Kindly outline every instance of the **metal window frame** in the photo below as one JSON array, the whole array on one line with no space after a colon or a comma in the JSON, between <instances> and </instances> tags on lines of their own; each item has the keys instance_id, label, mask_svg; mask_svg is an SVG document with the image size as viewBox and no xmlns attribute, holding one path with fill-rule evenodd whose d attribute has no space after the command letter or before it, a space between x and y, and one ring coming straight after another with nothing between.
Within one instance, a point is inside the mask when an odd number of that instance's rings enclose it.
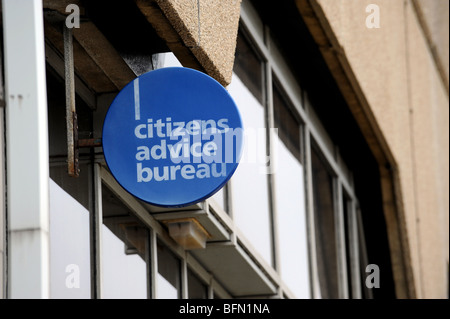
<instances>
[{"instance_id":1,"label":"metal window frame","mask_svg":"<svg viewBox=\"0 0 450 319\"><path fill-rule=\"evenodd\" d=\"M276 187L275 176L271 171L274 164L274 148L276 136L273 133L273 128L275 128L274 117L273 90L272 66L270 60L267 60L264 64L265 66L263 75L265 88L265 99L264 103L266 128L266 153L269 157L269 167L267 167L268 188L269 206L269 216L271 240L271 244L272 264L274 269L279 273L280 271L280 263L279 244L277 219L277 206ZM266 26L263 31L265 45L270 49L270 31ZM279 296L281 296L281 290L279 290Z\"/></svg>"},{"instance_id":2,"label":"metal window frame","mask_svg":"<svg viewBox=\"0 0 450 319\"><path fill-rule=\"evenodd\" d=\"M90 193L91 196L89 214L90 214L89 221L90 245L91 276L91 298L96 299L102 299L102 289L103 285L102 276L103 269L102 268L102 233L103 217L102 194L101 166L98 162L91 163L91 167L90 172L92 176L91 179L92 190Z\"/></svg>"},{"instance_id":3,"label":"metal window frame","mask_svg":"<svg viewBox=\"0 0 450 319\"><path fill-rule=\"evenodd\" d=\"M6 155L4 151L5 143L4 129L5 129L4 115L5 109L3 105L0 105L0 147L1 151L0 156L0 223L1 230L0 228L0 253L1 257L0 264L0 280L1 284L0 291L0 299L3 299L7 297L8 286L7 265L8 265L7 260L7 221L6 207L5 196L6 192L5 173L5 161ZM0 62L0 103L3 103L3 91L2 93L3 86L2 79L3 77L2 66ZM3 61L2 54L2 48L0 48L0 61Z\"/></svg>"},{"instance_id":4,"label":"metal window frame","mask_svg":"<svg viewBox=\"0 0 450 319\"><path fill-rule=\"evenodd\" d=\"M359 227L357 217L357 202L350 200L348 204L348 209L349 217L348 224L350 243L350 249L351 271L350 271L352 278L352 299L362 299L362 292L361 288L362 282L360 272L359 245L360 245L359 238L358 229Z\"/></svg>"},{"instance_id":5,"label":"metal window frame","mask_svg":"<svg viewBox=\"0 0 450 319\"><path fill-rule=\"evenodd\" d=\"M6 298L8 289L7 272L7 219L6 210L5 193L6 195L5 164L6 157L5 150L5 100L3 82L3 63L0 63L0 151L0 212L0 254L1 258L0 263L0 280L1 284L0 291L0 299ZM3 61L3 44L0 47L0 61Z\"/></svg>"}]
</instances>

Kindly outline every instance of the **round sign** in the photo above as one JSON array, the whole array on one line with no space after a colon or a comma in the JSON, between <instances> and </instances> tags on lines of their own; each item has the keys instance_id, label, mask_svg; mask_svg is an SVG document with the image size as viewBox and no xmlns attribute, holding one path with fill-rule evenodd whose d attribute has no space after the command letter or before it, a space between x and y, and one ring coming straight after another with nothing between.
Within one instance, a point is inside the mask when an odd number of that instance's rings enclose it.
<instances>
[{"instance_id":1,"label":"round sign","mask_svg":"<svg viewBox=\"0 0 450 319\"><path fill-rule=\"evenodd\" d=\"M206 74L187 68L164 68L148 72L138 77L123 88L118 94L109 108L104 121L102 141L106 162L113 176L123 188L136 197L151 204L166 207L181 207L199 202L213 195L230 179L237 167L241 156L243 139L242 122L237 106L223 86Z\"/></svg>"}]
</instances>

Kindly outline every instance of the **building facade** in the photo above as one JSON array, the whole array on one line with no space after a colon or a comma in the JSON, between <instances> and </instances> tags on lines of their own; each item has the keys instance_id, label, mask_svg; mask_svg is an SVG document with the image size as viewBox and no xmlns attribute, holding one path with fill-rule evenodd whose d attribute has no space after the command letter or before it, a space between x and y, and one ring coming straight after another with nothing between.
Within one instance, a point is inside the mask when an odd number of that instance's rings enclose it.
<instances>
[{"instance_id":1,"label":"building facade","mask_svg":"<svg viewBox=\"0 0 450 319\"><path fill-rule=\"evenodd\" d=\"M125 1L41 0L2 0L0 114L0 265L1 298L185 298L197 299L260 298L448 298L449 284L449 147L448 0L291 0L285 1L227 0L144 0ZM244 153L236 173L222 189L207 200L184 208L162 208L143 202L125 191L108 170L101 145L102 125L109 106L123 86L144 73L166 67L187 67L209 74L229 91L240 111L245 130ZM185 222L198 226L209 235L204 248L193 249L172 235L169 226Z\"/></svg>"}]
</instances>

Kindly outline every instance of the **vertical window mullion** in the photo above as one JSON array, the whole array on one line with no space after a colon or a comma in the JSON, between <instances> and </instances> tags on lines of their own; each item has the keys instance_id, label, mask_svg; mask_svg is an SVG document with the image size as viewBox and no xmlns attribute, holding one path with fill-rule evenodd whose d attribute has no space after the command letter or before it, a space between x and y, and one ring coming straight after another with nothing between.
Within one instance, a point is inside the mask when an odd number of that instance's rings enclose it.
<instances>
[{"instance_id":1,"label":"vertical window mullion","mask_svg":"<svg viewBox=\"0 0 450 319\"><path fill-rule=\"evenodd\" d=\"M186 258L183 258L181 261L181 299L187 299L189 298L188 293L188 282L187 263Z\"/></svg>"},{"instance_id":2,"label":"vertical window mullion","mask_svg":"<svg viewBox=\"0 0 450 319\"><path fill-rule=\"evenodd\" d=\"M0 205L0 252L0 280L1 284L0 291L0 299L5 299L8 297L7 292L7 268L8 264L7 259L7 235L8 231L7 226L7 222L6 209L4 197L5 191L5 171L4 134L4 113L5 109L2 107L0 107L0 147L1 151L0 158ZM0 99L3 100L4 98L2 90L3 86L2 80L3 76L2 66L0 63ZM3 61L2 52L0 48L0 61Z\"/></svg>"},{"instance_id":3,"label":"vertical window mullion","mask_svg":"<svg viewBox=\"0 0 450 319\"><path fill-rule=\"evenodd\" d=\"M346 254L345 243L344 210L343 196L342 185L339 178L335 177L333 185L334 191L335 221L336 237L337 261L338 273L339 293L339 297L347 299L349 297L348 286L347 269Z\"/></svg>"},{"instance_id":4,"label":"vertical window mullion","mask_svg":"<svg viewBox=\"0 0 450 319\"><path fill-rule=\"evenodd\" d=\"M156 299L157 293L157 277L158 271L157 240L157 236L155 231L151 228L149 228L149 255L148 268L149 272L148 279L149 290L148 294L150 299Z\"/></svg>"},{"instance_id":5,"label":"vertical window mullion","mask_svg":"<svg viewBox=\"0 0 450 319\"><path fill-rule=\"evenodd\" d=\"M240 29L238 34L234 68L233 67L234 77L228 88L230 93L240 110L245 131L244 140L243 158L232 179L232 199L233 219L237 227L246 234L249 240L260 255L269 265L273 265L271 218L268 178L266 175L267 169L266 157L268 153L267 146L267 117L265 89L266 83L265 74L265 59L261 54L261 43L256 42L244 27ZM260 228L256 230L252 221L256 218L260 221Z\"/></svg>"},{"instance_id":6,"label":"vertical window mullion","mask_svg":"<svg viewBox=\"0 0 450 319\"><path fill-rule=\"evenodd\" d=\"M102 236L101 235L103 215L102 198L102 187L101 168L99 163L92 163L92 183L93 191L91 192L92 200L92 206L90 215L91 261L91 298L96 299L102 299L102 266L101 253L102 245L101 240Z\"/></svg>"},{"instance_id":7,"label":"vertical window mullion","mask_svg":"<svg viewBox=\"0 0 450 319\"><path fill-rule=\"evenodd\" d=\"M270 60L266 60L263 64L263 77L265 101L264 102L266 118L266 154L268 155L269 163L267 170L269 200L271 240L272 262L273 268L279 272L279 252L278 245L276 207L275 181L273 168L276 164L274 157L274 141L276 137L273 132L273 128L275 127L274 120L274 111L272 85L273 81L272 76L272 68ZM270 33L267 27L264 30L265 43L268 50L270 51Z\"/></svg>"},{"instance_id":8,"label":"vertical window mullion","mask_svg":"<svg viewBox=\"0 0 450 319\"><path fill-rule=\"evenodd\" d=\"M146 264L146 277L147 295L147 299L152 299L152 290L151 271L152 271L151 264L151 237L150 232L152 231L148 228L147 233L148 233L147 240L145 244L145 260L144 260Z\"/></svg>"},{"instance_id":9,"label":"vertical window mullion","mask_svg":"<svg viewBox=\"0 0 450 319\"><path fill-rule=\"evenodd\" d=\"M362 299L361 283L361 279L359 270L360 268L359 243L358 228L356 214L356 200L353 199L349 207L349 217L348 224L350 243L349 242L350 250L350 258L351 264L347 267L351 267L352 283L352 295L354 299Z\"/></svg>"},{"instance_id":10,"label":"vertical window mullion","mask_svg":"<svg viewBox=\"0 0 450 319\"><path fill-rule=\"evenodd\" d=\"M233 215L232 192L232 182L233 181L229 180L224 187L224 208L225 212L229 215L231 219L233 219Z\"/></svg>"},{"instance_id":11,"label":"vertical window mullion","mask_svg":"<svg viewBox=\"0 0 450 319\"><path fill-rule=\"evenodd\" d=\"M311 135L308 126L304 125L304 133L305 157L306 195L307 227L309 254L309 267L311 276L310 280L311 294L312 298L317 299L321 298L319 277L317 261L316 239L314 209L314 198L312 180L313 180L312 173L311 146Z\"/></svg>"}]
</instances>

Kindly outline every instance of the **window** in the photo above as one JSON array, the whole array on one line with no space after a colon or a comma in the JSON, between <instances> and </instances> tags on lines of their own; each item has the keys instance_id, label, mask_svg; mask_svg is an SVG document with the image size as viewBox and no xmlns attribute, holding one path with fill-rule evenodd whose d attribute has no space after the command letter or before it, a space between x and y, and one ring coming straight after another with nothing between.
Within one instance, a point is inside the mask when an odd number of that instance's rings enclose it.
<instances>
[{"instance_id":1,"label":"window","mask_svg":"<svg viewBox=\"0 0 450 319\"><path fill-rule=\"evenodd\" d=\"M356 289L361 289L361 298L368 299L372 299L374 298L372 290L368 288L365 284L365 279L367 275L366 271L366 267L369 263L366 249L366 245L364 231L363 226L362 228L361 212L359 208L357 208L356 215L356 219L355 221L357 225L358 241L357 251L358 253L358 261L359 263L356 271L359 271L360 284Z\"/></svg>"},{"instance_id":2,"label":"window","mask_svg":"<svg viewBox=\"0 0 450 319\"><path fill-rule=\"evenodd\" d=\"M64 85L50 67L47 71L49 131L50 181L50 192L50 288L51 298L91 298L91 262L90 247L89 224L91 200L87 191L90 186L91 171L90 160L83 153L80 157L80 175L77 179L69 177L67 173L67 145L65 127L65 108L60 106L65 104ZM80 127L83 132L91 131L92 111L81 99L77 98L81 122Z\"/></svg>"},{"instance_id":3,"label":"window","mask_svg":"<svg viewBox=\"0 0 450 319\"><path fill-rule=\"evenodd\" d=\"M147 298L148 285L147 276L147 272L149 256L149 244L148 232L145 226L132 216L124 204L120 202L117 198L106 186L102 187L103 224L101 232L102 238L101 256L102 262L102 297L108 299L143 299Z\"/></svg>"},{"instance_id":4,"label":"window","mask_svg":"<svg viewBox=\"0 0 450 319\"><path fill-rule=\"evenodd\" d=\"M307 235L306 221L305 190L304 168L301 147L301 125L297 120L278 87L274 84L273 90L274 127L278 129L278 137L274 151L276 152L274 178L276 201L276 212L278 231L279 265L281 277L297 298L309 298L309 285Z\"/></svg>"},{"instance_id":5,"label":"window","mask_svg":"<svg viewBox=\"0 0 450 319\"><path fill-rule=\"evenodd\" d=\"M266 131L266 108L263 102L263 63L251 47L250 43L239 33L234 71L232 81L228 88L238 107L242 117L244 129L244 147L241 161L231 180L232 194L232 209L234 221L258 252L269 264L273 264L272 250L267 170ZM257 221L257 227L254 226Z\"/></svg>"},{"instance_id":6,"label":"window","mask_svg":"<svg viewBox=\"0 0 450 319\"><path fill-rule=\"evenodd\" d=\"M337 140L332 138L315 111L317 107L327 108L332 106L317 104L317 89L304 89L299 86L302 74L294 74L295 68L302 64L288 52L282 51L272 35L274 25L266 25L258 18L259 14L249 1L244 1L241 10L241 23L237 43L233 77L229 90L241 111L245 128L264 127L266 138L251 145L263 145L261 154L265 165L264 170L265 178L256 174L258 165L249 165L244 161L237 170L231 184L233 216L236 223L255 248L281 277L281 291L286 298L360 298L363 283L360 269L367 264L362 223L357 221L358 199L356 195L352 171L348 168L339 151ZM269 18L268 7L255 1L254 5ZM273 134L270 128L276 128L279 134Z\"/></svg>"},{"instance_id":7,"label":"window","mask_svg":"<svg viewBox=\"0 0 450 319\"><path fill-rule=\"evenodd\" d=\"M189 269L188 272L188 295L189 299L207 299L207 289L205 284L203 284L201 280Z\"/></svg>"},{"instance_id":8,"label":"window","mask_svg":"<svg viewBox=\"0 0 450 319\"><path fill-rule=\"evenodd\" d=\"M345 193L342 196L342 204L344 228L345 244L345 260L347 268L346 274L347 278L348 286L348 296L351 300L354 296L354 290L358 288L353 286L357 283L355 283L353 277L353 270L352 263L355 261L351 260L355 257L355 251L353 251L353 246L358 244L353 241L353 237L352 230L353 232L352 206L352 202Z\"/></svg>"},{"instance_id":9,"label":"window","mask_svg":"<svg viewBox=\"0 0 450 319\"><path fill-rule=\"evenodd\" d=\"M181 267L179 259L174 256L167 247L163 245L159 240L157 247L158 255L158 266L157 289L157 299L177 299L181 298Z\"/></svg>"},{"instance_id":10,"label":"window","mask_svg":"<svg viewBox=\"0 0 450 319\"><path fill-rule=\"evenodd\" d=\"M59 299L90 298L90 270L89 237L89 211L84 207L52 180L50 179L50 242L51 246L50 263L51 275L50 279L51 289L51 297Z\"/></svg>"},{"instance_id":11,"label":"window","mask_svg":"<svg viewBox=\"0 0 450 319\"><path fill-rule=\"evenodd\" d=\"M235 58L234 69L235 76L239 77L240 80L254 97L261 106L264 103L263 70L264 65L261 60L255 52L251 44L241 32L237 39Z\"/></svg>"},{"instance_id":12,"label":"window","mask_svg":"<svg viewBox=\"0 0 450 319\"><path fill-rule=\"evenodd\" d=\"M329 172L325 164L316 151L312 148L311 155L314 201L314 214L315 222L316 244L317 264L319 275L320 290L322 298L339 298L337 255L335 210L333 196L333 178Z\"/></svg>"}]
</instances>

